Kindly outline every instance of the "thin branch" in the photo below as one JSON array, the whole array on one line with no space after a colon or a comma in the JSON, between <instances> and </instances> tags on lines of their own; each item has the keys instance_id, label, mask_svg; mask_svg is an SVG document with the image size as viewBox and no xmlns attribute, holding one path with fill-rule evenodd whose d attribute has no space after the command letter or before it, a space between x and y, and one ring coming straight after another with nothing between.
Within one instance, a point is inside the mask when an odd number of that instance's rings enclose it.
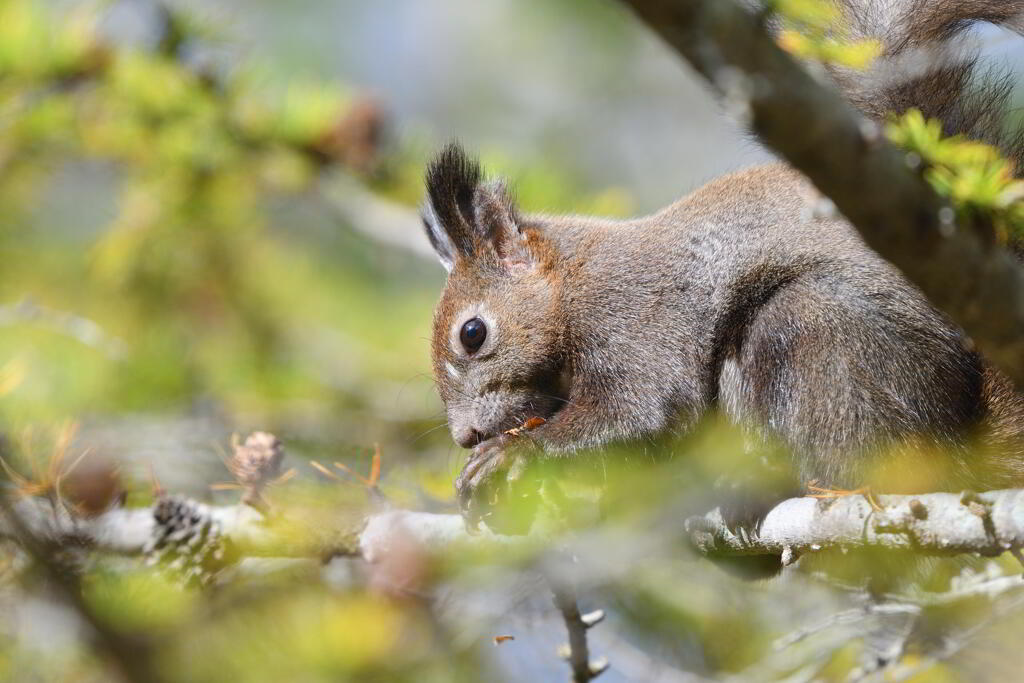
<instances>
[{"instance_id":1,"label":"thin branch","mask_svg":"<svg viewBox=\"0 0 1024 683\"><path fill-rule=\"evenodd\" d=\"M603 658L591 662L586 632L605 618L601 610L581 615L578 604L576 590L569 586L552 581L552 589L555 606L561 614L568 633L568 643L560 653L570 666L573 683L587 683L596 678L608 668L608 660Z\"/></svg>"},{"instance_id":2,"label":"thin branch","mask_svg":"<svg viewBox=\"0 0 1024 683\"><path fill-rule=\"evenodd\" d=\"M999 600L994 600L991 604L991 610L983 619L971 626L962 630L954 636L947 636L940 647L923 657L906 662L900 662L884 671L886 681L904 681L915 678L940 662L951 658L972 642L976 636L999 620L1018 611L1024 604L1024 595L1016 595Z\"/></svg>"},{"instance_id":3,"label":"thin branch","mask_svg":"<svg viewBox=\"0 0 1024 683\"><path fill-rule=\"evenodd\" d=\"M72 514L63 506L53 506L46 499L37 497L24 497L10 506L17 516L17 522L0 517L0 537L20 540L19 525L42 543L73 546L84 546L108 553L122 555L138 555L143 553L158 531L152 508L115 508L94 517L84 518ZM297 547L291 548L267 530L260 512L246 505L217 507L195 503L200 514L207 515L248 555L263 556L273 554L284 556L306 554Z\"/></svg>"},{"instance_id":4,"label":"thin branch","mask_svg":"<svg viewBox=\"0 0 1024 683\"><path fill-rule=\"evenodd\" d=\"M320 180L319 191L332 213L347 226L372 239L392 247L396 247L421 258L436 261L437 257L429 243L417 212L398 203L379 197L348 173L337 171Z\"/></svg>"},{"instance_id":5,"label":"thin branch","mask_svg":"<svg viewBox=\"0 0 1024 683\"><path fill-rule=\"evenodd\" d=\"M113 360L118 360L124 357L127 347L124 341L105 332L101 326L92 320L73 313L49 308L38 304L28 297L14 304L0 305L0 326L12 326L18 324L29 324L42 326L100 351Z\"/></svg>"},{"instance_id":6,"label":"thin branch","mask_svg":"<svg viewBox=\"0 0 1024 683\"><path fill-rule=\"evenodd\" d=\"M1024 273L1013 256L981 231L954 225L946 219L952 214L926 181L907 164L905 155L884 141L876 125L864 120L835 89L814 79L800 64L776 45L762 18L732 0L622 0L723 96L742 99L749 112L751 126L761 140L804 174L836 205L872 248L896 266L974 339L987 358L1008 373L1019 387L1024 387Z\"/></svg>"}]
</instances>

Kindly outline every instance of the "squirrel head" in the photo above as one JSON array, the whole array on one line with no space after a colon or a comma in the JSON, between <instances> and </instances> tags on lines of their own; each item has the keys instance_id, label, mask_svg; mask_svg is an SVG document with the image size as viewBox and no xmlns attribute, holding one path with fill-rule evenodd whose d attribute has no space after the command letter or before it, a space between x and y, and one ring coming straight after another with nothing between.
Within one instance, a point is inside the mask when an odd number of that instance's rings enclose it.
<instances>
[{"instance_id":1,"label":"squirrel head","mask_svg":"<svg viewBox=\"0 0 1024 683\"><path fill-rule=\"evenodd\" d=\"M547 418L565 403L565 376L562 349L567 333L567 322L560 299L559 279L555 276L553 248L537 228L521 216L503 183L485 180L480 165L468 157L458 144L450 144L435 156L426 173L427 199L423 207L423 221L429 238L449 276L434 316L432 345L433 369L440 396L445 403L451 435L460 446L469 447L521 425L533 416Z\"/></svg>"}]
</instances>

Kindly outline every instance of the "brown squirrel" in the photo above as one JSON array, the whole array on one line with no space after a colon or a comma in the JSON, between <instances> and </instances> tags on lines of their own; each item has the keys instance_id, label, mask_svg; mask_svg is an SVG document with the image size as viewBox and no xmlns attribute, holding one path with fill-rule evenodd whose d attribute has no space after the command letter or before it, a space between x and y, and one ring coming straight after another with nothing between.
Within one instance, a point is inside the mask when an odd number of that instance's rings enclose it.
<instances>
[{"instance_id":1,"label":"brown squirrel","mask_svg":"<svg viewBox=\"0 0 1024 683\"><path fill-rule=\"evenodd\" d=\"M473 451L455 486L465 515L477 519L487 507L486 489L505 473L513 447L530 446L539 457L641 438L692 425L712 407L786 446L798 481L845 489L860 486L884 447L927 443L940 448L915 450L911 458L947 458L934 488L990 488L1024 485L1024 400L1000 372L986 363L963 333L894 268L866 246L843 217L821 214L821 196L802 175L781 164L750 169L720 178L652 216L625 221L521 215L501 182L485 180L480 167L455 144L443 149L427 169L423 224L449 276L434 319L433 368L454 441ZM851 37L877 37L885 48L874 70L864 75L831 68L832 78L866 115L877 120L915 107L943 121L947 131L999 143L1015 162L1022 160L1020 136L1005 137L999 127L1010 90L1006 77L979 87L970 82L977 55L955 54L949 40L975 20L1023 28L1024 0L913 0L901 4L845 0L840 3ZM872 484L893 493L909 486L898 474ZM528 440L509 432L529 421Z\"/></svg>"}]
</instances>

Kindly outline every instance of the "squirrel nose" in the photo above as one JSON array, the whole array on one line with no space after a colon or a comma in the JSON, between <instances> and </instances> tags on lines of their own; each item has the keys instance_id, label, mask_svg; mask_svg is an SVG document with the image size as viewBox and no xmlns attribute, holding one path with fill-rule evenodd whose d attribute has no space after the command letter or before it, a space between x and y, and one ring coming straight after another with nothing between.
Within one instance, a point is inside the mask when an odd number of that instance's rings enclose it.
<instances>
[{"instance_id":1,"label":"squirrel nose","mask_svg":"<svg viewBox=\"0 0 1024 683\"><path fill-rule=\"evenodd\" d=\"M485 440L485 435L480 431L472 427L466 427L453 434L453 438L460 447L467 448L471 448Z\"/></svg>"}]
</instances>

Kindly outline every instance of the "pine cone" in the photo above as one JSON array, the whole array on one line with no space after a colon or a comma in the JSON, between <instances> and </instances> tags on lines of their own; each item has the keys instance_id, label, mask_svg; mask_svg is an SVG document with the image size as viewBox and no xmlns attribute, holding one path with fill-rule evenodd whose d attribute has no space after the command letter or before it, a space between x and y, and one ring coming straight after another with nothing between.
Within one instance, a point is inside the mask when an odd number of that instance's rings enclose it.
<instances>
[{"instance_id":1,"label":"pine cone","mask_svg":"<svg viewBox=\"0 0 1024 683\"><path fill-rule=\"evenodd\" d=\"M281 467L284 456L284 451L280 440L272 434L265 432L254 432L241 444L234 442L234 455L228 465L238 482L247 489L243 501L254 505L259 502L262 490L270 483L280 476Z\"/></svg>"},{"instance_id":2,"label":"pine cone","mask_svg":"<svg viewBox=\"0 0 1024 683\"><path fill-rule=\"evenodd\" d=\"M153 508L154 526L152 539L144 547L147 565L156 565L180 576L187 585L208 585L225 564L225 540L222 536L220 524L212 516L207 506L182 496L160 496Z\"/></svg>"}]
</instances>

